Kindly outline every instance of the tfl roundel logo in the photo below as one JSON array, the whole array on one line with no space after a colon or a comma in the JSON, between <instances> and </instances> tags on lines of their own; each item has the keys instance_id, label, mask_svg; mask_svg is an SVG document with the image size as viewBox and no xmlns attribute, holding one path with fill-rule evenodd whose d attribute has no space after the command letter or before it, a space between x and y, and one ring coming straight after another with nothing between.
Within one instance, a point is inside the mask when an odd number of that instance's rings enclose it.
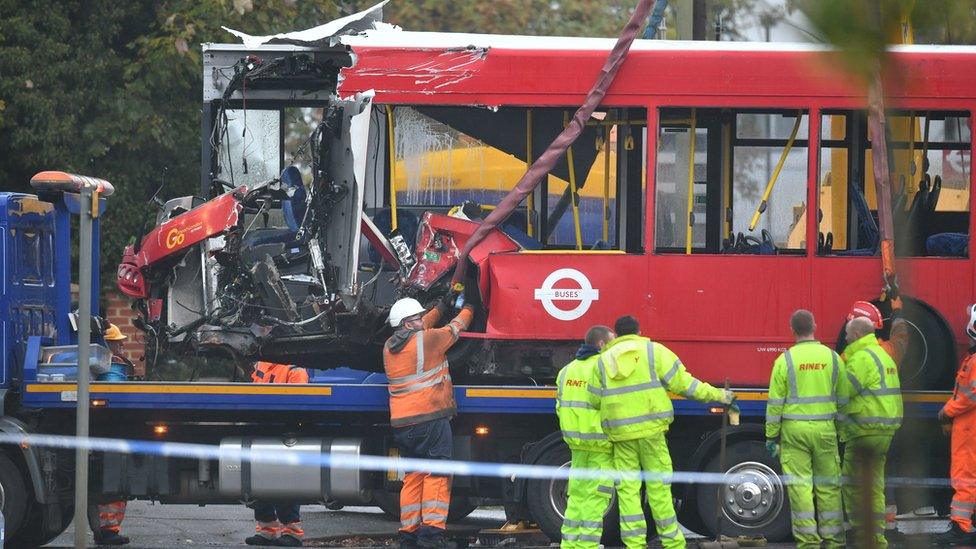
<instances>
[{"instance_id":1,"label":"tfl roundel logo","mask_svg":"<svg viewBox=\"0 0 976 549\"><path fill-rule=\"evenodd\" d=\"M534 294L534 299L540 301L548 314L557 320L570 321L580 318L587 312L593 302L599 299L599 290L593 288L587 277L580 271L570 268L561 268L549 274L543 282L541 288L535 289ZM567 310L556 306L556 301L565 301L575 303L575 307ZM563 288L556 288L557 284L564 280L573 281L575 287Z\"/></svg>"}]
</instances>

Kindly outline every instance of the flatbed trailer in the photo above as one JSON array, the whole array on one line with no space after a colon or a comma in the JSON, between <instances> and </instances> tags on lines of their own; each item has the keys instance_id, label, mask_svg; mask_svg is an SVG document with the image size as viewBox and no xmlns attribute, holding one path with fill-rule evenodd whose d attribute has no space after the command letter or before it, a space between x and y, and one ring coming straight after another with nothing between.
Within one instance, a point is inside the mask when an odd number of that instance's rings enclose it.
<instances>
[{"instance_id":1,"label":"flatbed trailer","mask_svg":"<svg viewBox=\"0 0 976 549\"><path fill-rule=\"evenodd\" d=\"M388 394L386 384L315 383L281 386L245 383L124 381L91 383L92 437L205 444L235 450L260 447L318 453L396 455L388 418ZM717 461L722 409L672 395L676 417L669 436L676 472L730 472L742 479L725 509L728 520L722 529L766 535L769 539L789 539L789 512L778 464L765 452L763 427L767 393L758 388L737 388L742 424L728 427L729 459L722 469ZM454 419L455 459L485 463L568 466L569 454L559 435L554 409L554 386L463 385L454 387L459 415ZM275 480L261 475L280 474L254 465L247 480L237 464L161 456L116 456L96 453L93 458L92 498L99 499L147 499L165 503L234 504L255 499L244 486L257 490ZM508 519L536 522L549 536L557 537L565 498L565 481L490 477L455 477L451 519L461 518L479 505L504 505ZM316 495L303 488L299 499L308 503L331 501L346 504L375 504L395 516L400 475L394 466L389 472L332 470L306 466L293 477L314 484ZM933 417L948 397L947 392L905 392L906 424L895 447L916 449L892 451L892 460L902 475L934 476L946 462ZM37 366L26 363L14 421L0 422L0 429L8 432L17 424L27 433L71 435L78 390L74 383L30 380ZM674 490L682 525L707 535L714 529L714 483L676 483ZM47 462L71 459L63 450L32 447L21 450L20 462L28 472ZM50 479L25 477L46 502L69 503L70 486L46 484ZM904 508L941 504L931 491L902 488ZM617 536L614 510L607 517L608 541ZM771 494L765 506L752 505L753 496ZM28 348L40 350L40 338L31 338ZM929 466L925 471L917 471L921 462Z\"/></svg>"}]
</instances>

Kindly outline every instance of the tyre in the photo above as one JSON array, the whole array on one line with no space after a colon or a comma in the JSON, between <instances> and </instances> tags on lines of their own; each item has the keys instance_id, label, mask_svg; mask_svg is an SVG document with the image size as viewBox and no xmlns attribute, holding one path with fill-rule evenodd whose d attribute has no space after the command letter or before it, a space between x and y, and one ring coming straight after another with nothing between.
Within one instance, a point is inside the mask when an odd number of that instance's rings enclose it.
<instances>
[{"instance_id":1,"label":"tyre","mask_svg":"<svg viewBox=\"0 0 976 549\"><path fill-rule=\"evenodd\" d=\"M64 532L72 521L74 505L63 505L56 507L36 504L26 518L24 523L18 532L8 542L11 547L39 547L47 544ZM56 520L47 516L55 512L59 513Z\"/></svg>"},{"instance_id":2,"label":"tyre","mask_svg":"<svg viewBox=\"0 0 976 549\"><path fill-rule=\"evenodd\" d=\"M903 296L903 317L908 324L909 336L909 345L906 355L899 365L899 376L902 389L913 390L949 390L953 387L957 362L955 342L949 327L943 318L926 303ZM889 318L891 313L890 304L874 300L870 302L878 307L884 318ZM842 326L837 341L837 349L840 353L847 345L845 330ZM879 336L886 339L889 335L890 321L886 323Z\"/></svg>"},{"instance_id":3,"label":"tyre","mask_svg":"<svg viewBox=\"0 0 976 549\"><path fill-rule=\"evenodd\" d=\"M392 492L377 490L373 492L373 503L379 507L384 513L389 518L399 522L400 515L399 492ZM478 505L470 498L461 496L463 497L452 497L448 515L448 522L455 522L465 518L477 509Z\"/></svg>"},{"instance_id":4,"label":"tyre","mask_svg":"<svg viewBox=\"0 0 976 549\"><path fill-rule=\"evenodd\" d=\"M527 484L526 503L532 516L542 532L554 542L561 540L561 528L565 513L567 498L567 481L563 479L530 479ZM622 546L619 530L619 513L615 493L604 516L604 525L601 543L605 546ZM538 465L558 467L562 469L570 469L571 457L569 448L561 442L545 452L536 463Z\"/></svg>"},{"instance_id":5,"label":"tyre","mask_svg":"<svg viewBox=\"0 0 976 549\"><path fill-rule=\"evenodd\" d=\"M9 457L0 453L0 507L4 516L5 537L12 540L25 522L30 506L27 487L20 469Z\"/></svg>"},{"instance_id":6,"label":"tyre","mask_svg":"<svg viewBox=\"0 0 976 549\"><path fill-rule=\"evenodd\" d=\"M381 509L388 518L399 522L400 518L399 493L395 492L390 492L382 490L373 490L373 503Z\"/></svg>"},{"instance_id":7,"label":"tyre","mask_svg":"<svg viewBox=\"0 0 976 549\"><path fill-rule=\"evenodd\" d=\"M778 462L770 456L762 442L756 441L737 442L727 448L726 467L720 467L718 455L712 456L705 468L706 472L724 472L732 477L728 484L699 484L696 497L700 518L713 536L719 531L719 520L721 520L721 534L729 536L765 536L770 543L788 540L791 535L790 513L786 487L780 477L781 470Z\"/></svg>"}]
</instances>

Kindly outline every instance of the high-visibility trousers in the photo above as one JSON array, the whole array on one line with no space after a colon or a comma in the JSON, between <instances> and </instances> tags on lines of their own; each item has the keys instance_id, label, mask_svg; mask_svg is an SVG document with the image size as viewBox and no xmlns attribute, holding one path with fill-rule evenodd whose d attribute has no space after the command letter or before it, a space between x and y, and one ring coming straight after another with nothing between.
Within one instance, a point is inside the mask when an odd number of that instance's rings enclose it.
<instances>
[{"instance_id":1,"label":"high-visibility trousers","mask_svg":"<svg viewBox=\"0 0 976 549\"><path fill-rule=\"evenodd\" d=\"M841 470L836 431L832 421L808 421L784 420L781 429L781 461L783 473L789 477L788 492L791 509L792 529L798 548L819 548L824 541L828 547L844 547L843 517L841 487Z\"/></svg>"},{"instance_id":2,"label":"high-visibility trousers","mask_svg":"<svg viewBox=\"0 0 976 549\"><path fill-rule=\"evenodd\" d=\"M953 419L951 438L951 465L950 476L954 493L950 506L950 517L964 532L974 532L973 515L976 510L976 437L976 413L968 412Z\"/></svg>"},{"instance_id":3,"label":"high-visibility trousers","mask_svg":"<svg viewBox=\"0 0 976 549\"><path fill-rule=\"evenodd\" d=\"M613 481L609 479L583 478L571 477L568 481L568 500L561 532L562 536L560 547L564 549L596 549L599 545L602 536L603 518L609 504L613 490ZM597 452L586 450L572 450L571 470L602 470L611 471L613 467L612 453L606 452Z\"/></svg>"},{"instance_id":4,"label":"high-visibility trousers","mask_svg":"<svg viewBox=\"0 0 976 549\"><path fill-rule=\"evenodd\" d=\"M275 539L281 536L291 536L299 540L303 540L304 534L300 519L300 506L292 503L271 503L259 501L254 504L254 513L256 524L256 534L267 539Z\"/></svg>"},{"instance_id":5,"label":"high-visibility trousers","mask_svg":"<svg viewBox=\"0 0 976 549\"><path fill-rule=\"evenodd\" d=\"M99 531L110 531L115 533L119 533L124 518L127 502L123 500L99 504L98 507Z\"/></svg>"},{"instance_id":6,"label":"high-visibility trousers","mask_svg":"<svg viewBox=\"0 0 976 549\"><path fill-rule=\"evenodd\" d=\"M614 468L620 471L641 471L652 473L652 478L647 479L644 483L648 504L652 512L657 532L664 547L668 549L685 547L685 539L679 527L674 508L669 477L672 472L672 464L664 432L651 437L613 443L613 456ZM617 488L620 516L621 538L628 549L646 549L646 523L640 496L641 481L637 480L628 480L620 479Z\"/></svg>"},{"instance_id":7,"label":"high-visibility trousers","mask_svg":"<svg viewBox=\"0 0 976 549\"><path fill-rule=\"evenodd\" d=\"M400 494L401 514L401 534L406 537L423 537L441 535L446 529L450 503L451 477L424 472L412 471L405 474ZM394 429L394 436L402 456L408 458L435 459L451 459L453 452L453 437L449 419L444 418Z\"/></svg>"},{"instance_id":8,"label":"high-visibility trousers","mask_svg":"<svg viewBox=\"0 0 976 549\"><path fill-rule=\"evenodd\" d=\"M866 435L853 438L845 444L842 472L845 479L843 490L843 498L848 521L854 530L856 536L860 536L866 525L862 522L867 518L871 520L869 530L874 540L873 545L877 547L887 547L887 540L884 535L885 521L885 470L887 453L893 436L889 435ZM869 500L870 506L865 509L865 500Z\"/></svg>"}]
</instances>

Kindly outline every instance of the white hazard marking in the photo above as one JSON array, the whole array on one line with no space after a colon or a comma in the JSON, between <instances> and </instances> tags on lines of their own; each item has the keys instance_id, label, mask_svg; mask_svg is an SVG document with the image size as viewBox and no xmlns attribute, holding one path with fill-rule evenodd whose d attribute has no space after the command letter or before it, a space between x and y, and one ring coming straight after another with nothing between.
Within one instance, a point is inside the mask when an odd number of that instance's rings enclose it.
<instances>
[{"instance_id":1,"label":"white hazard marking","mask_svg":"<svg viewBox=\"0 0 976 549\"><path fill-rule=\"evenodd\" d=\"M599 300L599 290L593 288L587 277L580 271L570 268L561 268L549 274L543 282L542 287L534 290L534 299L541 301L546 312L557 320L570 321L580 318L587 312L593 301ZM566 279L571 280L578 284L579 288L554 289L555 284ZM555 305L554 301L574 301L578 302L575 308L568 310L560 309Z\"/></svg>"}]
</instances>

